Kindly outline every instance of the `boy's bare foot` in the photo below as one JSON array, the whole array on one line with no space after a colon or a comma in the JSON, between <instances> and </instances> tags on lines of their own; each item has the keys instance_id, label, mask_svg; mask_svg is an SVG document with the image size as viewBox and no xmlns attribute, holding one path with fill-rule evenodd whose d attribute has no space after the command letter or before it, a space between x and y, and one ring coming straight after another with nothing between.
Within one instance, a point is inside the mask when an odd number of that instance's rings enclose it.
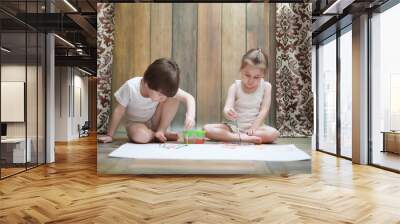
<instances>
[{"instance_id":1,"label":"boy's bare foot","mask_svg":"<svg viewBox=\"0 0 400 224\"><path fill-rule=\"evenodd\" d=\"M107 135L102 135L98 137L97 140L102 143L109 143L113 141L113 138L111 136Z\"/></svg>"},{"instance_id":2,"label":"boy's bare foot","mask_svg":"<svg viewBox=\"0 0 400 224\"><path fill-rule=\"evenodd\" d=\"M256 136L250 136L246 134L241 134L240 136L242 141L245 142L253 143L256 144L260 144L262 143L262 139L260 137Z\"/></svg>"},{"instance_id":3,"label":"boy's bare foot","mask_svg":"<svg viewBox=\"0 0 400 224\"><path fill-rule=\"evenodd\" d=\"M168 141L177 141L179 137L178 133L174 132L165 132L165 134L164 134Z\"/></svg>"}]
</instances>

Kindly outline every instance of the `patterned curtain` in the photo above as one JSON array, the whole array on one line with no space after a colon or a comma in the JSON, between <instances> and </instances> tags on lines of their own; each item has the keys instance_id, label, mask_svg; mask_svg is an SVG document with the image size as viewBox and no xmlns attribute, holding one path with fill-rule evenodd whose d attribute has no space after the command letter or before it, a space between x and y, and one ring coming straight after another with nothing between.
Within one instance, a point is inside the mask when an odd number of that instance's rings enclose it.
<instances>
[{"instance_id":1,"label":"patterned curtain","mask_svg":"<svg viewBox=\"0 0 400 224\"><path fill-rule=\"evenodd\" d=\"M98 3L97 6L97 75L97 133L106 133L109 117L111 114L111 99L112 95L111 90L112 70L112 66L113 56L112 54L114 42L114 3Z\"/></svg>"},{"instance_id":2,"label":"patterned curtain","mask_svg":"<svg viewBox=\"0 0 400 224\"><path fill-rule=\"evenodd\" d=\"M311 56L311 4L305 3L277 3L276 24L276 98L277 106L276 110L277 122L277 127L282 136L311 136L313 132L313 104L311 66Z\"/></svg>"}]
</instances>

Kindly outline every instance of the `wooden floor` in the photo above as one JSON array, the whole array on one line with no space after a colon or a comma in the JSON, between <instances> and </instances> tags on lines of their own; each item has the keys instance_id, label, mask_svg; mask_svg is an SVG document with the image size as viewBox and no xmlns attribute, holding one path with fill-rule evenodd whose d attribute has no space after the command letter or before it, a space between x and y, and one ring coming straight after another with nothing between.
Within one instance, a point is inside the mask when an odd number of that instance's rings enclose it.
<instances>
[{"instance_id":1,"label":"wooden floor","mask_svg":"<svg viewBox=\"0 0 400 224\"><path fill-rule=\"evenodd\" d=\"M350 161L336 158L319 152L313 152L313 173L284 177L230 176L98 176L96 172L96 145L95 138L86 138L85 140L57 145L55 164L43 166L0 181L0 223L174 223L326 223L400 223L400 175L369 166L352 165Z\"/></svg>"},{"instance_id":2,"label":"wooden floor","mask_svg":"<svg viewBox=\"0 0 400 224\"><path fill-rule=\"evenodd\" d=\"M378 150L377 150L373 152L373 157L372 159L374 164L380 165L386 167L397 170L400 170L400 155L390 152L382 152Z\"/></svg>"},{"instance_id":3,"label":"wooden floor","mask_svg":"<svg viewBox=\"0 0 400 224\"><path fill-rule=\"evenodd\" d=\"M1 176L2 178L5 177L15 174L19 172L25 171L26 170L25 167L21 168L17 167L19 168L1 168Z\"/></svg>"}]
</instances>

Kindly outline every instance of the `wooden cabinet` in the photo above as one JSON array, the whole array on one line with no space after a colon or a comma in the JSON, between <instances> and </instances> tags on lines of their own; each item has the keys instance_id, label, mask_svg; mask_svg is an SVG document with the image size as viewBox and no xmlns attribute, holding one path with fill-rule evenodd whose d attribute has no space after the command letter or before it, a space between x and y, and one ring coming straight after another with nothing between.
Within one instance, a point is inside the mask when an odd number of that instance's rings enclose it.
<instances>
[{"instance_id":1,"label":"wooden cabinet","mask_svg":"<svg viewBox=\"0 0 400 224\"><path fill-rule=\"evenodd\" d=\"M395 131L397 132L382 132L383 134L383 152L390 152L400 154L400 131Z\"/></svg>"}]
</instances>

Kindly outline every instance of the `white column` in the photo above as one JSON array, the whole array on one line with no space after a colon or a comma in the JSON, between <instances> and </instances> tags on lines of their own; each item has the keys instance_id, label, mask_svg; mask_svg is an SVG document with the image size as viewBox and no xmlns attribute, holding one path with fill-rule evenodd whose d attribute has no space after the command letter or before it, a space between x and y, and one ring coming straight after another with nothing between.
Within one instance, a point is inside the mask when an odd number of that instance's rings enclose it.
<instances>
[{"instance_id":1,"label":"white column","mask_svg":"<svg viewBox=\"0 0 400 224\"><path fill-rule=\"evenodd\" d=\"M363 15L353 20L352 29L353 32L352 37L352 68L353 72L352 87L352 93L353 97L352 106L352 159L354 163L363 164L367 164L368 160L368 84L367 79L368 65L367 61L368 53L368 44L367 40L368 30L368 19L367 15Z\"/></svg>"},{"instance_id":2,"label":"white column","mask_svg":"<svg viewBox=\"0 0 400 224\"><path fill-rule=\"evenodd\" d=\"M55 57L54 50L55 46L54 41L54 34L47 34L46 40L47 50L46 55L47 59L46 84L47 85L46 94L47 99L46 100L47 105L46 108L46 113L47 117L46 118L46 141L47 145L46 152L46 163L51 163L55 161L55 148L54 144L55 122Z\"/></svg>"},{"instance_id":3,"label":"white column","mask_svg":"<svg viewBox=\"0 0 400 224\"><path fill-rule=\"evenodd\" d=\"M55 129L55 47L54 34L50 33L46 35L46 97L46 128L46 163L50 163L55 162L55 147L54 143ZM46 1L46 12L54 12L54 6L50 1Z\"/></svg>"}]
</instances>

